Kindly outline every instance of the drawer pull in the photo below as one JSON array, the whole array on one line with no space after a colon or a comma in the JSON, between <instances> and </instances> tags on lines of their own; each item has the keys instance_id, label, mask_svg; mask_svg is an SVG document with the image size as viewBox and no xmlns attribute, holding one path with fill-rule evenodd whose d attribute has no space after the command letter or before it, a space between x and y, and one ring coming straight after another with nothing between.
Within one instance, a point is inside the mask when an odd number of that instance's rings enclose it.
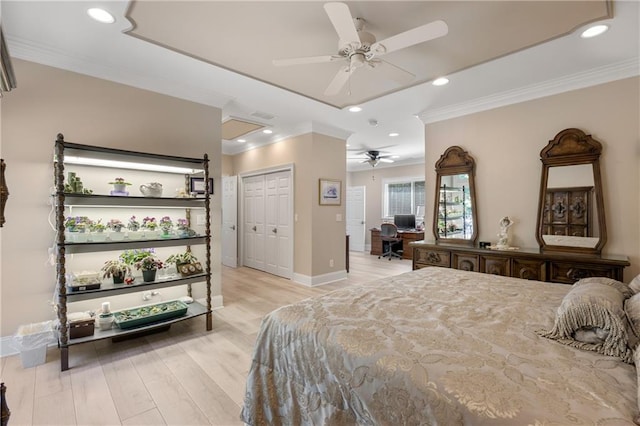
<instances>
[{"instance_id":1,"label":"drawer pull","mask_svg":"<svg viewBox=\"0 0 640 426\"><path fill-rule=\"evenodd\" d=\"M427 256L427 260L432 263L441 263L441 259L439 254L434 252L429 252Z\"/></svg>"}]
</instances>

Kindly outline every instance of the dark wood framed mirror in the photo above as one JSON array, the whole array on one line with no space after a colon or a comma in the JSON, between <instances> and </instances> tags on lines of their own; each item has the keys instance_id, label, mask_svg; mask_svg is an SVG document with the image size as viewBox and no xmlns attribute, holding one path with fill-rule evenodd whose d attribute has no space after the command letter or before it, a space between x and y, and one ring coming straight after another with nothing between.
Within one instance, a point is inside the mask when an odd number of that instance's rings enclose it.
<instances>
[{"instance_id":1,"label":"dark wood framed mirror","mask_svg":"<svg viewBox=\"0 0 640 426\"><path fill-rule=\"evenodd\" d=\"M474 246L478 233L474 176L475 172L475 161L467 152L457 145L448 148L435 164L436 178L436 185L434 209L433 231L436 240L442 242Z\"/></svg>"},{"instance_id":2,"label":"dark wood framed mirror","mask_svg":"<svg viewBox=\"0 0 640 426\"><path fill-rule=\"evenodd\" d=\"M602 150L602 144L575 127L559 132L540 153L542 168L537 224L537 232L536 237L542 251L558 251L593 254L600 254L607 239L604 203L599 160Z\"/></svg>"}]
</instances>

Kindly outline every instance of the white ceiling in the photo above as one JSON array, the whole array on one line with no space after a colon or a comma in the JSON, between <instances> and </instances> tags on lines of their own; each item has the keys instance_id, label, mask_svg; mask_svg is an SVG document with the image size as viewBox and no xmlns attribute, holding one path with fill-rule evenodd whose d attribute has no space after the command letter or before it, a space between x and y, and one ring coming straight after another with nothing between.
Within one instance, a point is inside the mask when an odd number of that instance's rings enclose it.
<instances>
[{"instance_id":1,"label":"white ceiling","mask_svg":"<svg viewBox=\"0 0 640 426\"><path fill-rule=\"evenodd\" d=\"M450 28L447 36L387 55L383 58L416 74L416 80L403 87L383 82L376 70L362 69L352 75L350 96L346 91L329 99L322 92L340 65L335 63L274 67L270 59L335 54L338 38L323 8L324 2L309 1L289 2L202 1L194 2L144 1L132 5L127 1L1 1L0 8L2 27L8 41L11 56L74 71L221 108L225 117L241 118L264 125L274 131L270 136L258 131L245 137L246 143L223 140L223 153L233 154L311 130L347 139L351 149L388 147L382 150L400 157L391 166L423 162L425 123L640 74L640 9L638 1L613 1L608 33L593 39L581 39L575 29L601 15L606 2L524 2L520 1L474 2L347 2L353 16L363 17L378 40L436 19L444 19ZM87 7L103 6L116 17L115 25L98 24L86 15ZM445 73L451 84L435 88L429 81ZM356 160L347 162L350 171L371 167ZM342 107L358 103L364 110L353 114Z\"/></svg>"}]
</instances>

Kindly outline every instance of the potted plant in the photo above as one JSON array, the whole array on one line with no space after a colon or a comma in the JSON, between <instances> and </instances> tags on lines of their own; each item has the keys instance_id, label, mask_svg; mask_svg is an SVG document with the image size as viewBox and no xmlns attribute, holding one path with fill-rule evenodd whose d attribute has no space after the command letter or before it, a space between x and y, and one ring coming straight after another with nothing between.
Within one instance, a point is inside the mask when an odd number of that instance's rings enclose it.
<instances>
[{"instance_id":1,"label":"potted plant","mask_svg":"<svg viewBox=\"0 0 640 426\"><path fill-rule=\"evenodd\" d=\"M131 250L126 250L120 254L119 259L127 264L132 266L136 263L147 257L154 256L156 251L153 249L133 249Z\"/></svg>"},{"instance_id":2,"label":"potted plant","mask_svg":"<svg viewBox=\"0 0 640 426\"><path fill-rule=\"evenodd\" d=\"M145 257L138 261L134 264L135 268L142 271L143 279L144 282L151 282L155 281L156 275L157 270L163 268L163 262L159 258L152 254Z\"/></svg>"},{"instance_id":3,"label":"potted plant","mask_svg":"<svg viewBox=\"0 0 640 426\"><path fill-rule=\"evenodd\" d=\"M127 275L131 273L131 269L129 265L120 259L110 260L106 262L100 270L104 272L103 277L108 278L112 277L114 284L118 284L123 283Z\"/></svg>"},{"instance_id":4,"label":"potted plant","mask_svg":"<svg viewBox=\"0 0 640 426\"><path fill-rule=\"evenodd\" d=\"M110 195L128 195L128 192L126 191L126 187L132 184L130 183L125 181L125 179L120 177L116 177L114 181L108 183L112 185L113 185L114 188Z\"/></svg>"},{"instance_id":5,"label":"potted plant","mask_svg":"<svg viewBox=\"0 0 640 426\"><path fill-rule=\"evenodd\" d=\"M144 231L146 239L153 239L157 237L157 230L158 224L156 221L155 217L145 217L142 222L142 228Z\"/></svg>"},{"instance_id":6,"label":"potted plant","mask_svg":"<svg viewBox=\"0 0 640 426\"><path fill-rule=\"evenodd\" d=\"M140 230L141 226L140 222L136 219L136 216L131 216L129 219L127 226L128 232L128 238L131 240L137 240L141 238L142 237L142 233Z\"/></svg>"},{"instance_id":7,"label":"potted plant","mask_svg":"<svg viewBox=\"0 0 640 426\"><path fill-rule=\"evenodd\" d=\"M90 226L93 222L86 216L76 216L74 217L70 216L66 218L64 225L67 231L66 236L70 241L75 242L87 242L87 237L86 232L88 231Z\"/></svg>"},{"instance_id":8,"label":"potted plant","mask_svg":"<svg viewBox=\"0 0 640 426\"><path fill-rule=\"evenodd\" d=\"M180 266L196 263L198 259L191 251L186 251L178 254L174 254L168 257L165 262L167 264L175 264L177 272L184 276Z\"/></svg>"},{"instance_id":9,"label":"potted plant","mask_svg":"<svg viewBox=\"0 0 640 426\"><path fill-rule=\"evenodd\" d=\"M178 235L183 238L188 237L195 236L196 232L190 228L187 219L182 218L178 218L180 219L177 219L176 228L178 232Z\"/></svg>"},{"instance_id":10,"label":"potted plant","mask_svg":"<svg viewBox=\"0 0 640 426\"><path fill-rule=\"evenodd\" d=\"M102 223L102 219L97 220L99 221L92 222L89 226L91 233L91 237L94 242L102 242L106 240L106 235L104 232L107 227Z\"/></svg>"},{"instance_id":11,"label":"potted plant","mask_svg":"<svg viewBox=\"0 0 640 426\"><path fill-rule=\"evenodd\" d=\"M110 229L111 232L109 236L112 241L120 241L124 239L124 235L121 231L125 225L118 219L110 219L106 226Z\"/></svg>"},{"instance_id":12,"label":"potted plant","mask_svg":"<svg viewBox=\"0 0 640 426\"><path fill-rule=\"evenodd\" d=\"M173 222L169 216L165 216L160 219L159 225L162 231L162 237L166 238L170 236L170 232L173 226Z\"/></svg>"}]
</instances>

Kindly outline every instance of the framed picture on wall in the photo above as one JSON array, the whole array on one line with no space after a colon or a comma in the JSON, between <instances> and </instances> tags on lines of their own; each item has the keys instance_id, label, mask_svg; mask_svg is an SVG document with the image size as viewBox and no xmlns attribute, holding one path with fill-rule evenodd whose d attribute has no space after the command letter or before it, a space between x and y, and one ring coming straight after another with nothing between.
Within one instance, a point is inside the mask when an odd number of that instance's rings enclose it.
<instances>
[{"instance_id":1,"label":"framed picture on wall","mask_svg":"<svg viewBox=\"0 0 640 426\"><path fill-rule=\"evenodd\" d=\"M319 205L332 205L337 206L341 205L341 180L324 179L320 178L319 181Z\"/></svg>"},{"instance_id":2,"label":"framed picture on wall","mask_svg":"<svg viewBox=\"0 0 640 426\"><path fill-rule=\"evenodd\" d=\"M200 177L190 177L189 184L190 189L190 193L201 194L205 194L205 182L204 178ZM213 178L209 178L209 194L214 194L214 182Z\"/></svg>"}]
</instances>

